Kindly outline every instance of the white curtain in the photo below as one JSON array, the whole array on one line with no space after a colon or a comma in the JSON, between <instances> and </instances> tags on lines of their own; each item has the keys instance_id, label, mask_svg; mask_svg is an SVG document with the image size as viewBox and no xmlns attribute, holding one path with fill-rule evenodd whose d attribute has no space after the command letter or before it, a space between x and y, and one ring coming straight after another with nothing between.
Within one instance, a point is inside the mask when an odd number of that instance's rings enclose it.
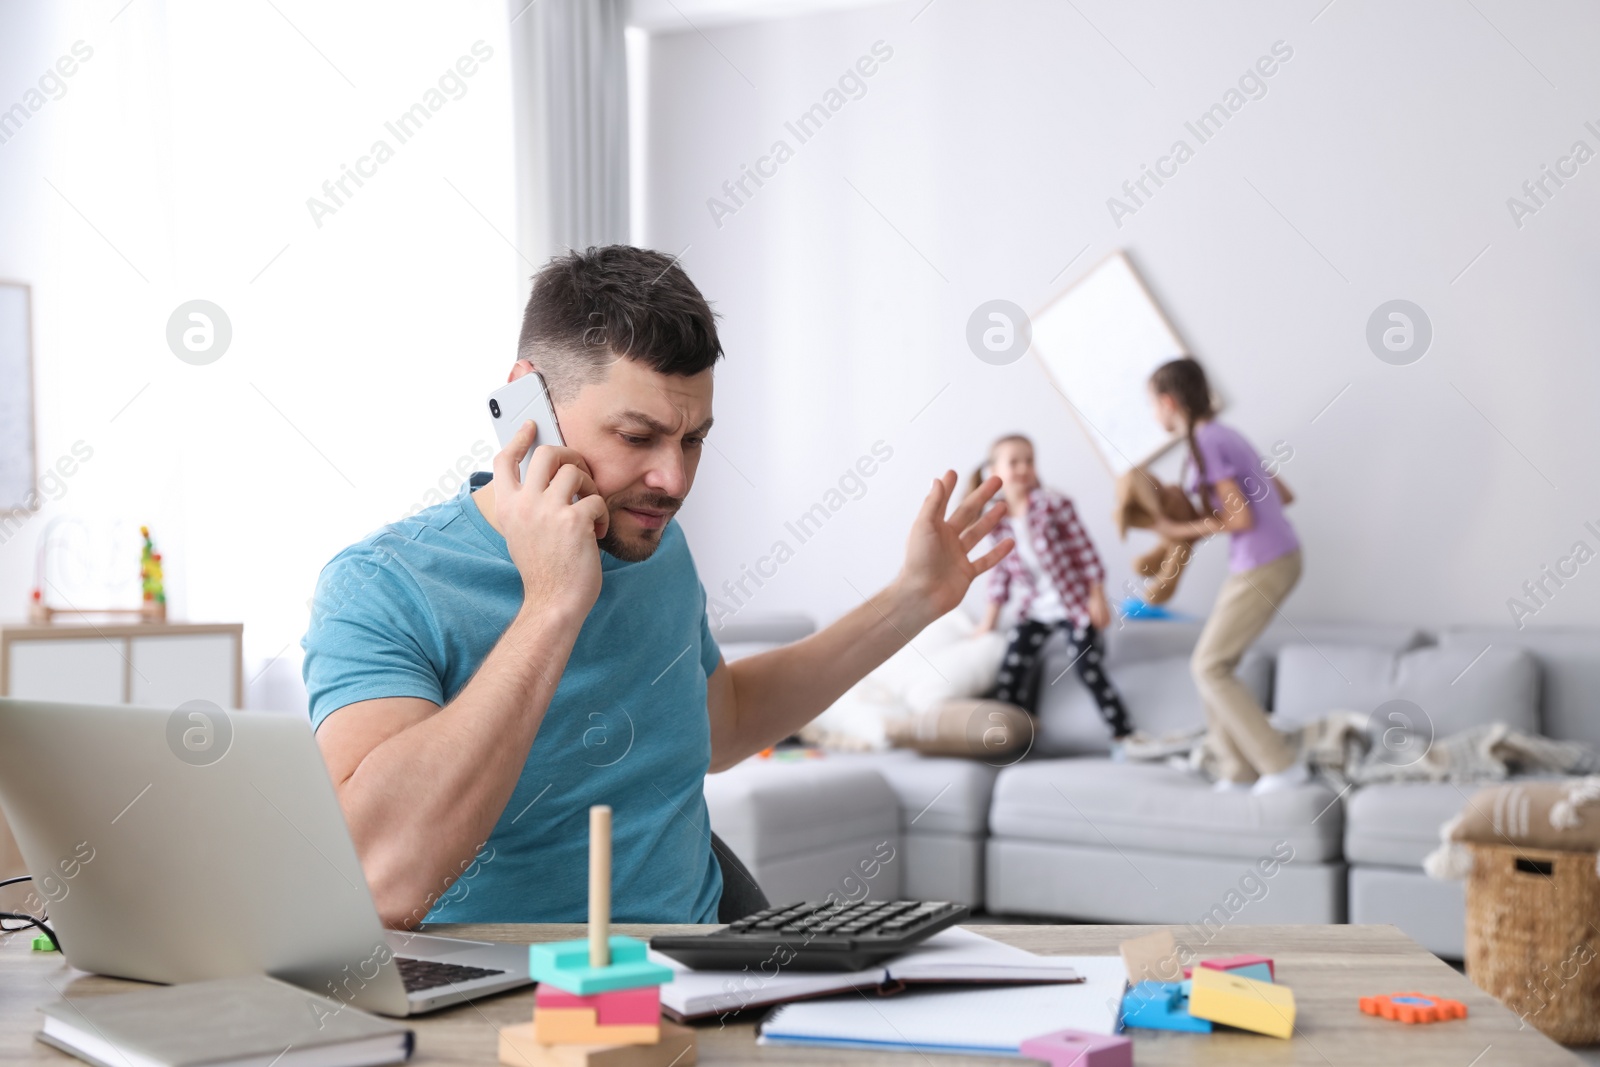
<instances>
[{"instance_id":1,"label":"white curtain","mask_svg":"<svg viewBox=\"0 0 1600 1067\"><path fill-rule=\"evenodd\" d=\"M624 34L628 0L533 0L511 0L518 180L518 241L528 258L538 262L565 249L626 242L629 237L629 176L627 74Z\"/></svg>"}]
</instances>

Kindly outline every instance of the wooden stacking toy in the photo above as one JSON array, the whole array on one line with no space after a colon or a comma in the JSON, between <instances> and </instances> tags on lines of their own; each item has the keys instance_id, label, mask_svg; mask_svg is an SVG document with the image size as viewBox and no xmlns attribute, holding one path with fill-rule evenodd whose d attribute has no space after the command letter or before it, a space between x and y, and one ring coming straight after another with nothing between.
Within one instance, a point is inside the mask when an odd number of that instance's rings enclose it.
<instances>
[{"instance_id":1,"label":"wooden stacking toy","mask_svg":"<svg viewBox=\"0 0 1600 1067\"><path fill-rule=\"evenodd\" d=\"M519 1067L686 1067L697 1062L694 1031L660 1019L659 986L673 979L672 969L649 961L645 943L634 938L610 935L611 810L607 805L590 808L588 939L530 946L530 973L537 983L533 1021L500 1030L499 1062Z\"/></svg>"}]
</instances>

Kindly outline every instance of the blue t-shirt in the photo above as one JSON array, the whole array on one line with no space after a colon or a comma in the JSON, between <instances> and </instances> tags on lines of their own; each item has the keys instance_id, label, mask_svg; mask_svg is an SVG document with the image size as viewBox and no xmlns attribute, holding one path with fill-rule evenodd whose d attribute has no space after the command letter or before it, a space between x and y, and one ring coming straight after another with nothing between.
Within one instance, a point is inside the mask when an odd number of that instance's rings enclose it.
<instances>
[{"instance_id":1,"label":"blue t-shirt","mask_svg":"<svg viewBox=\"0 0 1600 1067\"><path fill-rule=\"evenodd\" d=\"M602 591L584 623L508 804L474 862L430 910L429 922L584 922L587 910L588 808L596 803L613 807L612 919L618 922L715 923L722 886L702 790L711 755L706 683L721 655L706 620L706 599L680 526L673 519L649 559L629 563L601 551ZM492 480L487 472L475 472L455 498L381 529L335 556L320 575L305 648L304 671L314 728L349 703L384 697L419 697L444 706L465 686L520 609L524 589L503 537L486 520L468 493Z\"/></svg>"}]
</instances>

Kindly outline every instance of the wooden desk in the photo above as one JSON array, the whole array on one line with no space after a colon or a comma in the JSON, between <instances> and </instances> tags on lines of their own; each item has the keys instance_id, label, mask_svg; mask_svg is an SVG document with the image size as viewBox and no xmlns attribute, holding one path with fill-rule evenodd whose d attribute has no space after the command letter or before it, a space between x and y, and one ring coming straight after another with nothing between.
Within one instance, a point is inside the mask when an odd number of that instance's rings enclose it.
<instances>
[{"instance_id":1,"label":"wooden desk","mask_svg":"<svg viewBox=\"0 0 1600 1067\"><path fill-rule=\"evenodd\" d=\"M1512 1013L1421 947L1389 926L1244 926L1224 930L1209 947L1218 956L1254 951L1274 958L1279 979L1295 990L1298 1012L1296 1037L1288 1041L1236 1032L1203 1035L1133 1031L1136 1063L1143 1067L1160 1064L1387 1065L1410 1067L1536 1067L1579 1064L1577 1058L1521 1023ZM35 1008L62 993L85 997L137 987L134 983L75 973L56 954L31 953L28 935L12 935L0 947L0 1064L58 1064L78 1062L32 1039L40 1020ZM495 1064L498 1028L531 1019L533 992L521 990L409 1020L419 1036L415 1064ZM765 1062L912 1067L1018 1064L1018 1059L756 1047L751 1022L719 1029L715 1022L699 1027L699 1062L707 1064ZM1152 928L1116 926L977 926L981 933L1045 954L1111 955L1119 942ZM1440 995L1468 1003L1470 1018L1445 1024L1408 1026L1361 1015L1356 1003L1359 996L1413 990ZM556 925L437 926L429 932L491 940L531 942L582 937L584 927ZM614 931L639 936L694 927L617 926Z\"/></svg>"}]
</instances>

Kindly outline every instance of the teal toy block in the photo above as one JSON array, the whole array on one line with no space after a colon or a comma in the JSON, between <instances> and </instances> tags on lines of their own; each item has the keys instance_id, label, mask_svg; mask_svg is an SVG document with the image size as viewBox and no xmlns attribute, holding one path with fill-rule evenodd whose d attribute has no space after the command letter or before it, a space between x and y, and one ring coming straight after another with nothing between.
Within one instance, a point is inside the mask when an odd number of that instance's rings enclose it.
<instances>
[{"instance_id":1,"label":"teal toy block","mask_svg":"<svg viewBox=\"0 0 1600 1067\"><path fill-rule=\"evenodd\" d=\"M1274 979L1272 972L1268 965L1264 963L1227 968L1227 973L1237 976L1257 980L1263 982L1272 983Z\"/></svg>"},{"instance_id":2,"label":"teal toy block","mask_svg":"<svg viewBox=\"0 0 1600 1067\"><path fill-rule=\"evenodd\" d=\"M1141 981L1126 993L1123 1004L1123 1021L1125 1026L1133 1028L1210 1033L1214 1028L1210 1021L1190 1016L1188 1008L1188 998L1183 995L1181 984L1150 981Z\"/></svg>"},{"instance_id":3,"label":"teal toy block","mask_svg":"<svg viewBox=\"0 0 1600 1067\"><path fill-rule=\"evenodd\" d=\"M535 981L552 985L566 992L582 996L665 984L673 980L674 974L671 968L648 961L646 943L631 937L616 935L609 938L611 965L598 968L589 966L589 945L587 939L530 945L530 974Z\"/></svg>"},{"instance_id":4,"label":"teal toy block","mask_svg":"<svg viewBox=\"0 0 1600 1067\"><path fill-rule=\"evenodd\" d=\"M1274 960L1258 955L1241 954L1231 957L1200 961L1200 967L1222 971L1242 977L1269 983L1275 982ZM1191 975L1191 968L1186 967L1183 972L1187 978Z\"/></svg>"}]
</instances>

